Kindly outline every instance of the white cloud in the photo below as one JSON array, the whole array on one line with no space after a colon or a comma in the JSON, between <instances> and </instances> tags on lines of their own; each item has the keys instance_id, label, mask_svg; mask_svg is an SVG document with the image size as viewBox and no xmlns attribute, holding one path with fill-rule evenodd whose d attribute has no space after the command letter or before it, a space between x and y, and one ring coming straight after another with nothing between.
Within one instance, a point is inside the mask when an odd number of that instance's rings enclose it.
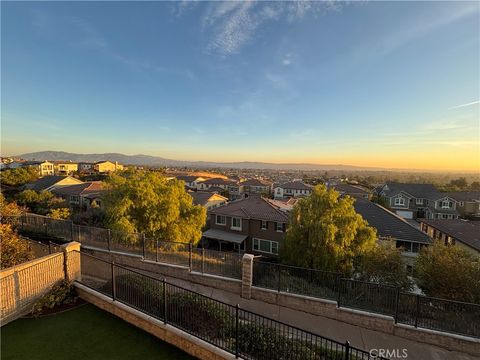
<instances>
[{"instance_id":1,"label":"white cloud","mask_svg":"<svg viewBox=\"0 0 480 360\"><path fill-rule=\"evenodd\" d=\"M340 5L332 6L332 2L314 1L274 2L233 1L227 1L223 2L213 2L207 8L202 23L203 27L203 31L207 33L208 37L207 51L225 56L231 55L237 53L240 49L251 41L260 28L270 22L285 20L289 22L297 21L303 18L309 14L317 14L323 11L339 10ZM287 59L285 65L288 65L292 61Z\"/></svg>"},{"instance_id":2,"label":"white cloud","mask_svg":"<svg viewBox=\"0 0 480 360\"><path fill-rule=\"evenodd\" d=\"M471 102L462 104L460 105L454 106L449 108L448 110L457 109L471 106L475 105L480 104L480 100L478 100Z\"/></svg>"}]
</instances>

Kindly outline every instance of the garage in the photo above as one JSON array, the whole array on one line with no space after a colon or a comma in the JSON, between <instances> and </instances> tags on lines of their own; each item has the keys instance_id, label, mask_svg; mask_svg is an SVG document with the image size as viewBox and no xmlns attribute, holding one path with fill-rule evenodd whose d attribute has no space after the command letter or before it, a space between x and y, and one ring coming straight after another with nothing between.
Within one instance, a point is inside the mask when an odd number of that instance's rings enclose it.
<instances>
[{"instance_id":1,"label":"garage","mask_svg":"<svg viewBox=\"0 0 480 360\"><path fill-rule=\"evenodd\" d=\"M396 213L403 218L408 219L413 219L413 211L405 211L397 210Z\"/></svg>"}]
</instances>

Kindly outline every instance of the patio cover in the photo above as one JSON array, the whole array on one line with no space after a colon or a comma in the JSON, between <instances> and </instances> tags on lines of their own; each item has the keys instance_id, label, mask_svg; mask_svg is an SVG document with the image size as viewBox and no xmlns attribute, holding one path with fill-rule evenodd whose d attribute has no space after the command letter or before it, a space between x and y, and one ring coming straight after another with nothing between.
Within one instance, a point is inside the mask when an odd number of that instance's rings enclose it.
<instances>
[{"instance_id":1,"label":"patio cover","mask_svg":"<svg viewBox=\"0 0 480 360\"><path fill-rule=\"evenodd\" d=\"M217 229L210 229L202 233L204 237L223 241L232 243L241 244L247 237L247 235L231 233L223 230Z\"/></svg>"}]
</instances>

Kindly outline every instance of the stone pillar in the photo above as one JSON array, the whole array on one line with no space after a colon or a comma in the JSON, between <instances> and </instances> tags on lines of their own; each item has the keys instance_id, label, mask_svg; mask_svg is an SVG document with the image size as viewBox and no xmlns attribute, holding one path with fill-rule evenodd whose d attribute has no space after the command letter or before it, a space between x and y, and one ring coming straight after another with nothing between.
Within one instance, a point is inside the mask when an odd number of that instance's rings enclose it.
<instances>
[{"instance_id":1,"label":"stone pillar","mask_svg":"<svg viewBox=\"0 0 480 360\"><path fill-rule=\"evenodd\" d=\"M251 299L251 292L253 273L253 263L254 255L250 254L244 254L242 260L242 281L241 298Z\"/></svg>"},{"instance_id":2,"label":"stone pillar","mask_svg":"<svg viewBox=\"0 0 480 360\"><path fill-rule=\"evenodd\" d=\"M81 270L80 261L81 257L80 254L80 250L81 244L78 242L69 242L69 243L62 245L64 256L64 269L65 279L68 281L80 280L81 276Z\"/></svg>"}]
</instances>

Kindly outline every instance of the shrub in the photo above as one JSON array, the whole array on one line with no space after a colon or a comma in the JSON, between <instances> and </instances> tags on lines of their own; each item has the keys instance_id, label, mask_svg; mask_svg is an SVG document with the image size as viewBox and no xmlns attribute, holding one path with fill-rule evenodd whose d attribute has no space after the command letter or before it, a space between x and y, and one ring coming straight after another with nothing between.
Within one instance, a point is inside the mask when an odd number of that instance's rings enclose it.
<instances>
[{"instance_id":1,"label":"shrub","mask_svg":"<svg viewBox=\"0 0 480 360\"><path fill-rule=\"evenodd\" d=\"M45 309L52 309L55 307L62 305L74 303L78 297L77 296L74 288L67 280L63 280L58 283L44 296L37 301L33 306L32 313L36 316L40 315Z\"/></svg>"},{"instance_id":2,"label":"shrub","mask_svg":"<svg viewBox=\"0 0 480 360\"><path fill-rule=\"evenodd\" d=\"M18 236L18 235L12 228L11 224L0 224L0 247L1 255L0 268L6 268L14 266L33 259L34 255L29 247L27 242Z\"/></svg>"}]
</instances>

